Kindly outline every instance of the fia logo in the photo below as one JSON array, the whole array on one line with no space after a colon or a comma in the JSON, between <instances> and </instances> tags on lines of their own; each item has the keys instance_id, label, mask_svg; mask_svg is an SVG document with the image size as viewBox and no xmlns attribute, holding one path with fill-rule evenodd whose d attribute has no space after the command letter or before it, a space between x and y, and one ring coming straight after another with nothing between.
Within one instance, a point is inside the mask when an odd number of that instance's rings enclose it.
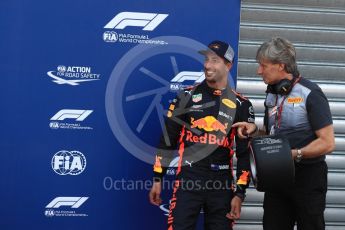
<instances>
[{"instance_id":1,"label":"fia logo","mask_svg":"<svg viewBox=\"0 0 345 230\"><path fill-rule=\"evenodd\" d=\"M84 155L81 152L77 151L71 151L61 150L54 155L51 162L52 168L57 175L78 175L82 173L85 170L86 166L86 159Z\"/></svg>"},{"instance_id":2,"label":"fia logo","mask_svg":"<svg viewBox=\"0 0 345 230\"><path fill-rule=\"evenodd\" d=\"M48 217L53 217L55 215L55 211L51 209L49 209L45 211L45 215Z\"/></svg>"},{"instance_id":3,"label":"fia logo","mask_svg":"<svg viewBox=\"0 0 345 230\"><path fill-rule=\"evenodd\" d=\"M103 40L106 42L113 42L111 43L117 42L118 38L118 34L116 32L112 31L105 31L103 34Z\"/></svg>"}]
</instances>

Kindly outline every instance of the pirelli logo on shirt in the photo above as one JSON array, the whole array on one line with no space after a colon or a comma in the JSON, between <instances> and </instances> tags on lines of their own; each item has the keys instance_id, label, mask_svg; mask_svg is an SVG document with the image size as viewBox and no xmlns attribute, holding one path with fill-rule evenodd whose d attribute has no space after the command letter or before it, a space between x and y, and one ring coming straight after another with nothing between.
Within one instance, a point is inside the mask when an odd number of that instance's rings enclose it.
<instances>
[{"instance_id":1,"label":"pirelli logo on shirt","mask_svg":"<svg viewBox=\"0 0 345 230\"><path fill-rule=\"evenodd\" d=\"M287 103L292 104L299 104L303 102L304 101L302 97L291 97L287 98Z\"/></svg>"}]
</instances>

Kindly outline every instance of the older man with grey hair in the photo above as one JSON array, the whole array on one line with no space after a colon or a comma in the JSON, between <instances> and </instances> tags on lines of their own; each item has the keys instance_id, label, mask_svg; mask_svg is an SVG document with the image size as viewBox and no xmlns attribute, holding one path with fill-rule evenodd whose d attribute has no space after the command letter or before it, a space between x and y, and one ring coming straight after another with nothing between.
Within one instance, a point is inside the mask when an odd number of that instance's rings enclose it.
<instances>
[{"instance_id":1,"label":"older man with grey hair","mask_svg":"<svg viewBox=\"0 0 345 230\"><path fill-rule=\"evenodd\" d=\"M257 71L267 85L265 104L264 126L261 132L254 123L240 122L232 126L238 128L239 137L245 138L249 135L267 135L282 134L287 138L291 147L291 153L295 163L295 184L289 189L266 192L264 198L264 210L263 225L265 230L293 230L296 221L298 229L309 230L318 230L325 229L324 215L327 186L327 175L328 169L325 160L325 154L332 152L335 146L333 123L329 105L327 99L319 86L304 78L299 73L296 61L296 52L292 43L286 39L279 37L275 37L261 45L257 52L256 58L259 64Z\"/></svg>"}]
</instances>

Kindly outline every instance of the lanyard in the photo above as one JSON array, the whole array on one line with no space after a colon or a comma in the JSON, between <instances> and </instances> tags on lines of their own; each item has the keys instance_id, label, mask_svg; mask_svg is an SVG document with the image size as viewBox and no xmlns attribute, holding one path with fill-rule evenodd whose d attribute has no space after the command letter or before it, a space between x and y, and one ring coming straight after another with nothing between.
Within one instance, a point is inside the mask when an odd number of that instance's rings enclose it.
<instances>
[{"instance_id":1,"label":"lanyard","mask_svg":"<svg viewBox=\"0 0 345 230\"><path fill-rule=\"evenodd\" d=\"M288 95L284 95L283 99L280 104L279 107L279 108L276 114L275 119L275 128L280 128L281 124L281 120L283 109L284 103ZM299 76L294 82L291 89L291 91L293 87L300 81L301 77ZM275 105L277 106L278 100L278 95L276 95L276 101Z\"/></svg>"},{"instance_id":2,"label":"lanyard","mask_svg":"<svg viewBox=\"0 0 345 230\"><path fill-rule=\"evenodd\" d=\"M282 102L280 103L279 108L276 114L275 119L275 128L280 128L281 122L281 117L283 110L284 103L286 99L287 96L285 95L283 98ZM278 95L276 95L276 106L278 102Z\"/></svg>"}]
</instances>

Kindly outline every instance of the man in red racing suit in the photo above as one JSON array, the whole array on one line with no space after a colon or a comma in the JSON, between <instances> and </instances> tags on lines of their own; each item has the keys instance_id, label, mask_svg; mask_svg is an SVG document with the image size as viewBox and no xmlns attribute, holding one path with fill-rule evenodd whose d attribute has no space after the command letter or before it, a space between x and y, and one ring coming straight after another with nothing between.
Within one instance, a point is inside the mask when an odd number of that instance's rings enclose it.
<instances>
[{"instance_id":1,"label":"man in red racing suit","mask_svg":"<svg viewBox=\"0 0 345 230\"><path fill-rule=\"evenodd\" d=\"M150 193L150 200L152 204L159 205L161 201L160 195L162 187L162 179L177 149L179 160L168 219L168 230L195 229L198 215L203 208L205 219L205 229L220 230L232 229L232 222L240 217L241 206L245 196L245 191L249 184L250 168L248 146L248 140L236 138L236 130L230 126L238 121L254 122L254 112L251 102L234 91L230 89L227 80L228 73L232 67L233 51L229 45L220 41L215 41L209 44L208 49L200 52L205 55L204 69L206 78L201 84L182 91L169 107L166 124L166 132L162 135L155 159L154 170L154 183ZM237 181L234 187L233 164L232 158L236 151L237 161Z\"/></svg>"}]
</instances>

